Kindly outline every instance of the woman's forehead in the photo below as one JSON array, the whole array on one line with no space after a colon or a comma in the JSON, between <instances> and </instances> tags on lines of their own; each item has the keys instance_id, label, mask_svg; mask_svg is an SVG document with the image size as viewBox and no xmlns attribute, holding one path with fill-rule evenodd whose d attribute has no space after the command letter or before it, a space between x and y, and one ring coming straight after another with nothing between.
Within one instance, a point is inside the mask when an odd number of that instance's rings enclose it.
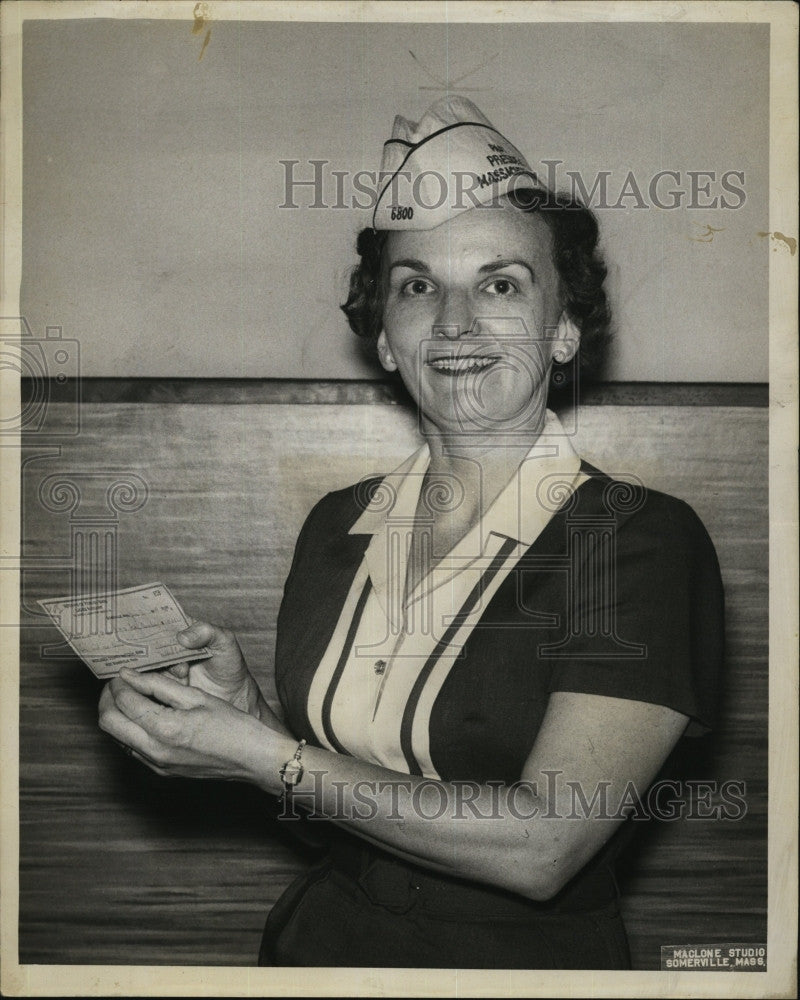
<instances>
[{"instance_id":1,"label":"woman's forehead","mask_svg":"<svg viewBox=\"0 0 800 1000\"><path fill-rule=\"evenodd\" d=\"M502 201L500 205L482 206L463 212L436 228L422 231L393 231L389 233L384 257L387 265L402 258L418 259L429 263L444 260L488 260L509 257L526 259L541 267L543 262L552 262L552 236L549 228L539 212L524 211Z\"/></svg>"}]
</instances>

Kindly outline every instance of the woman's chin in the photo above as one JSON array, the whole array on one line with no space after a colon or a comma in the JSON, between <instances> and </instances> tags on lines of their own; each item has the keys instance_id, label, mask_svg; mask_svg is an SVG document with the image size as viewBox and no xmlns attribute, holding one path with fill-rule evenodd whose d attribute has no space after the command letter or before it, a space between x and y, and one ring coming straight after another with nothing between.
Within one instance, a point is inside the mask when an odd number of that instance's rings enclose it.
<instances>
[{"instance_id":1,"label":"woman's chin","mask_svg":"<svg viewBox=\"0 0 800 1000\"><path fill-rule=\"evenodd\" d=\"M452 391L444 393L427 391L418 401L423 432L428 433L427 426L434 432L453 434L507 437L509 435L529 435L541 429L546 411L547 393L544 387L538 387L535 393L520 391L520 387L506 384L491 386L487 382L477 385L475 379L453 377L447 382Z\"/></svg>"}]
</instances>

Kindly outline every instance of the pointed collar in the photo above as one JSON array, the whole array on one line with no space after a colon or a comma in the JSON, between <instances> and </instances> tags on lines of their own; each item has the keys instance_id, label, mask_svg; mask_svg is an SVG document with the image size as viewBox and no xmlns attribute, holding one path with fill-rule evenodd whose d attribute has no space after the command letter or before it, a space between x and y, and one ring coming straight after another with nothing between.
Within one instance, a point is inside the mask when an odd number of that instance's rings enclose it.
<instances>
[{"instance_id":1,"label":"pointed collar","mask_svg":"<svg viewBox=\"0 0 800 1000\"><path fill-rule=\"evenodd\" d=\"M557 416L548 409L542 433L520 464L514 475L484 514L482 520L482 533L484 540L491 533L501 534L531 546L558 505L559 498L564 500L577 485L581 460L574 450ZM430 453L427 443L423 445L379 483L370 502L350 529L349 534L376 534L384 528L390 515L393 522L414 521L422 480L430 462Z\"/></svg>"}]
</instances>

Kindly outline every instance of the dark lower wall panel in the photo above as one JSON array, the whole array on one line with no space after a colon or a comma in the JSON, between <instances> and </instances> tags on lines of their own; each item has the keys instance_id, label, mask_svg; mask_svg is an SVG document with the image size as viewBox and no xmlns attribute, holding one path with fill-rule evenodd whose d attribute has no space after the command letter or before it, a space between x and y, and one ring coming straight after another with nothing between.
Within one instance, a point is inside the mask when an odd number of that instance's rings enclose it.
<instances>
[{"instance_id":1,"label":"dark lower wall panel","mask_svg":"<svg viewBox=\"0 0 800 1000\"><path fill-rule=\"evenodd\" d=\"M397 376L371 380L347 380L196 378L69 378L60 381L54 378L34 379L28 377L21 379L21 398L25 405L35 404L38 399L66 400L79 399L86 403L132 402L136 403L259 404L359 404L408 402L408 394ZM559 391L560 405L568 405L567 400L579 397L586 405L704 406L755 407L768 405L768 385L761 383L676 383L626 382L573 384Z\"/></svg>"},{"instance_id":2,"label":"dark lower wall panel","mask_svg":"<svg viewBox=\"0 0 800 1000\"><path fill-rule=\"evenodd\" d=\"M20 960L24 963L249 965L255 962L262 924L275 898L310 861L282 833L268 798L245 786L161 780L125 757L95 726L100 684L74 659L46 655L56 637L37 613L36 598L64 594L70 590L72 533L79 518L110 518L116 538L120 587L159 579L169 584L190 614L228 624L237 631L251 666L269 692L277 607L298 529L311 506L324 492L397 465L416 444L413 416L400 405L369 405L97 403L81 406L79 426L70 405L48 407L49 427L76 431L69 437L30 436L23 466L23 616L21 677ZM613 474L637 474L647 485L683 497L698 511L716 544L725 581L728 612L728 653L721 725L714 737L687 745L683 763L696 779L744 781L746 816L734 822L701 820L643 824L622 872L623 901L636 968L658 969L660 944L766 940L767 524L767 410L758 407L689 405L585 406L577 418L574 441L584 457ZM108 486L127 479L138 485L144 504L117 500L117 512L108 510ZM59 507L53 492L59 479L71 482L76 492Z\"/></svg>"}]
</instances>

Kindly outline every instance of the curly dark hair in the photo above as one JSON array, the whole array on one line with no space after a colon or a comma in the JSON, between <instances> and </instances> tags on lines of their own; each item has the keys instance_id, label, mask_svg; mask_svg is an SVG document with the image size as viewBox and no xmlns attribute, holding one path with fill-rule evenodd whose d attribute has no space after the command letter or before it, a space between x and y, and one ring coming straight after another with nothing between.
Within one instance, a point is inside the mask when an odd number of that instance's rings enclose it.
<instances>
[{"instance_id":1,"label":"curly dark hair","mask_svg":"<svg viewBox=\"0 0 800 1000\"><path fill-rule=\"evenodd\" d=\"M581 332L581 342L578 356L582 375L595 378L601 372L610 338L611 313L603 284L608 271L597 248L599 232L595 214L575 198L560 194L549 194L544 200L538 192L531 198L522 197L526 192L509 195L509 200L522 211L541 212L551 232L553 240L553 259L559 279L559 288L562 306ZM381 276L382 256L389 232L365 228L358 235L356 247L360 260L351 272L348 299L341 307L347 317L351 329L374 346L381 331L384 301ZM568 366L554 365L554 385L563 384L564 374L557 374L557 370Z\"/></svg>"}]
</instances>

